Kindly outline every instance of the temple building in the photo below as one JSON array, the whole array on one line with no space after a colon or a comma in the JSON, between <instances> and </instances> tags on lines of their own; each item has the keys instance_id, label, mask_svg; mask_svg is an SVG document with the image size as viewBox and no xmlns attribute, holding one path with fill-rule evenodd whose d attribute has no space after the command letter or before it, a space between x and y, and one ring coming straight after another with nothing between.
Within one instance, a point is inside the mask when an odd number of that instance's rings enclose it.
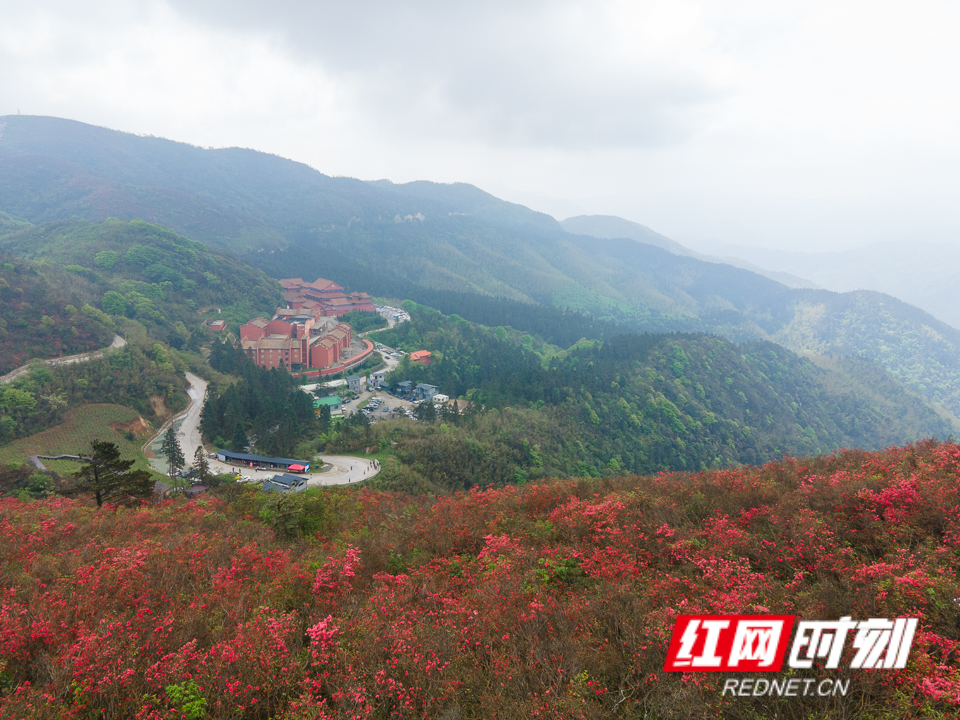
<instances>
[{"instance_id":1,"label":"temple building","mask_svg":"<svg viewBox=\"0 0 960 720\"><path fill-rule=\"evenodd\" d=\"M270 368L283 366L290 370L322 369L337 364L348 350L352 339L350 326L337 320L339 316L355 310L376 312L369 294L356 292L346 293L342 287L331 281L320 278L309 284L298 277L279 280L286 307L278 308L272 319L255 318L240 328L241 344L245 352L256 364Z\"/></svg>"},{"instance_id":2,"label":"temple building","mask_svg":"<svg viewBox=\"0 0 960 720\"><path fill-rule=\"evenodd\" d=\"M305 309L318 311L322 316L340 316L355 310L375 312L376 310L369 294L358 292L347 293L342 287L331 281L321 278L308 284L301 278L280 279L282 294L288 309L295 310Z\"/></svg>"},{"instance_id":3,"label":"temple building","mask_svg":"<svg viewBox=\"0 0 960 720\"><path fill-rule=\"evenodd\" d=\"M315 308L310 309L302 308L295 312L280 308L273 319L255 318L240 328L241 345L246 354L258 365L270 368L283 366L291 370L299 370L328 367L338 362L350 345L352 332L349 325L323 315Z\"/></svg>"}]
</instances>

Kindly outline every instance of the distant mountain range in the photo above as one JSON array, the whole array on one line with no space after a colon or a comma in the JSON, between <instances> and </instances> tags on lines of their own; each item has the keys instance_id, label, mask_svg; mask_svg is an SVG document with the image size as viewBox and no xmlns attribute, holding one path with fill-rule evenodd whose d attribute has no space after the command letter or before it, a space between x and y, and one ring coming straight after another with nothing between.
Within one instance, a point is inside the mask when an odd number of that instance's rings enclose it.
<instances>
[{"instance_id":1,"label":"distant mountain range","mask_svg":"<svg viewBox=\"0 0 960 720\"><path fill-rule=\"evenodd\" d=\"M595 215L591 216L581 215L560 221L561 227L571 233L609 239L620 238L627 238L659 247L677 255L691 257L710 262L727 264L746 269L774 280L793 288L818 288L815 283L786 272L773 271L734 256L718 256L702 254L686 247L662 235L643 225L615 216Z\"/></svg>"},{"instance_id":2,"label":"distant mountain range","mask_svg":"<svg viewBox=\"0 0 960 720\"><path fill-rule=\"evenodd\" d=\"M744 246L729 245L718 247L718 251L727 256L742 258L739 262L761 265L772 273L785 272L807 279L806 287L818 286L840 292L867 289L888 293L920 308L954 327L960 327L960 247L916 241L900 243L888 242L834 252L791 252Z\"/></svg>"},{"instance_id":3,"label":"distant mountain range","mask_svg":"<svg viewBox=\"0 0 960 720\"><path fill-rule=\"evenodd\" d=\"M501 200L469 184L367 182L329 177L301 163L250 150L201 148L152 137L141 137L56 118L6 116L0 124L0 223L39 224L65 220L144 219L204 243L237 254L275 276L324 276L383 296L410 287L499 297L584 311L628 330L712 332L736 340L765 339L809 355L851 355L876 362L952 420L960 413L960 331L890 295L865 291L846 293L790 287L804 282L798 278L765 274L694 253L645 227L610 217L579 217L559 223L551 217Z\"/></svg>"}]
</instances>

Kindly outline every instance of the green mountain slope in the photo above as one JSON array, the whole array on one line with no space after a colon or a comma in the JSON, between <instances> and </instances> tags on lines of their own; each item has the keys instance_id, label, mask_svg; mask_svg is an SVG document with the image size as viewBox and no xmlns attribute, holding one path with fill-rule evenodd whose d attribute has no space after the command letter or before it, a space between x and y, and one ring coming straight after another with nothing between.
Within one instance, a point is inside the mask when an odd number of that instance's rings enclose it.
<instances>
[{"instance_id":1,"label":"green mountain slope","mask_svg":"<svg viewBox=\"0 0 960 720\"><path fill-rule=\"evenodd\" d=\"M500 301L480 309L494 316L508 315L528 332L492 329L414 306L414 320L382 335L385 339L408 349L434 349L438 361L428 367L403 367L408 379L434 383L448 394L467 398L485 413L446 437L435 425L424 425L400 442L402 466L383 480L432 489L450 489L452 482L508 482L544 474L570 475L700 468L760 462L785 454L824 452L843 446L881 447L928 436L946 437L954 430L948 415L941 416L879 368L865 365L873 374L870 396L854 383L864 367L849 365L820 368L769 342L737 344L702 335L625 335L613 325L539 305ZM139 350L127 359L131 378L151 376L151 394L174 393L183 382L170 379L184 361L155 342L193 350L208 336L200 326L204 306L219 307L232 327L280 303L277 283L247 264L155 225L113 219L99 223L76 221L27 226L0 236L0 248L35 275L50 295L54 278L59 292L71 292L87 318L107 334L119 325L139 329ZM113 369L104 363L83 366L43 380L33 377L15 387L36 401L29 407L0 403L7 440L50 425L68 405L88 399ZM348 427L330 441L333 450L350 450L390 440ZM608 338L605 343L572 343L569 334L558 348L528 329L541 328L556 341L567 323L575 331ZM393 432L389 423L373 433ZM469 473L460 462L471 457Z\"/></svg>"},{"instance_id":2,"label":"green mountain slope","mask_svg":"<svg viewBox=\"0 0 960 720\"><path fill-rule=\"evenodd\" d=\"M91 298L84 290L85 283L68 272L56 267L39 269L33 264L0 252L0 375L5 374L35 358L50 358L87 352L103 348L111 343L113 332L101 323L87 303Z\"/></svg>"},{"instance_id":3,"label":"green mountain slope","mask_svg":"<svg viewBox=\"0 0 960 720\"><path fill-rule=\"evenodd\" d=\"M42 365L0 387L0 444L47 429L66 419L68 410L84 404L110 402L130 408L149 420L162 419L163 408L178 409L186 403L184 370L200 356L177 353L177 349L197 351L211 336L201 323L206 319L225 319L232 331L255 315L272 312L282 300L277 282L239 260L140 219L129 222L113 219L100 223L73 221L27 226L0 236L0 313L0 374L38 357L45 358L103 348L116 332L127 337L129 345L98 360L53 367Z\"/></svg>"},{"instance_id":4,"label":"green mountain slope","mask_svg":"<svg viewBox=\"0 0 960 720\"><path fill-rule=\"evenodd\" d=\"M39 278L41 296L51 308L68 304L57 298L71 299L74 307L92 306L99 314L99 347L105 346L102 327L115 327L109 316L135 321L152 338L176 348L195 347L207 336L201 326L202 320L215 317L226 320L232 329L257 314L273 311L281 301L278 283L234 257L182 237L165 228L138 220L129 222L113 219L98 223L75 221L42 224L0 235L0 251L14 257L14 262L23 263ZM44 352L32 352L32 356L48 357ZM42 305L37 299L30 307ZM83 312L73 315L82 319Z\"/></svg>"},{"instance_id":5,"label":"green mountain slope","mask_svg":"<svg viewBox=\"0 0 960 720\"><path fill-rule=\"evenodd\" d=\"M571 234L551 218L462 184L368 182L328 177L302 164L246 149L209 150L156 138L145 138L53 118L10 116L0 120L0 211L32 223L71 218L141 217L161 222L196 241L246 254L249 263L276 276L335 276L342 284L384 295L409 286L450 293L466 292L575 309L635 330L717 333L738 341L754 339L775 340L798 352L855 354L878 362L918 392L960 415L960 332L889 296L796 290L745 269L676 254L635 239Z\"/></svg>"},{"instance_id":6,"label":"green mountain slope","mask_svg":"<svg viewBox=\"0 0 960 720\"><path fill-rule=\"evenodd\" d=\"M821 368L773 343L755 342L737 345L716 337L697 335L621 335L603 343L586 343L556 355L548 361L526 348L522 336L499 329L486 328L408 303L413 319L376 337L408 350L431 349L436 360L427 366L402 365L387 380L431 383L448 395L468 398L480 416L444 416L447 428L390 422L373 426L355 425L339 430L329 450L344 451L394 443L399 466L385 469L384 486L426 489L448 489L481 482L509 483L522 478L558 475L602 475L624 471L688 470L761 462L788 454L816 454L847 446L877 448L930 436L947 437L954 427L876 366L858 360ZM865 394L855 378L867 372L874 392Z\"/></svg>"}]
</instances>

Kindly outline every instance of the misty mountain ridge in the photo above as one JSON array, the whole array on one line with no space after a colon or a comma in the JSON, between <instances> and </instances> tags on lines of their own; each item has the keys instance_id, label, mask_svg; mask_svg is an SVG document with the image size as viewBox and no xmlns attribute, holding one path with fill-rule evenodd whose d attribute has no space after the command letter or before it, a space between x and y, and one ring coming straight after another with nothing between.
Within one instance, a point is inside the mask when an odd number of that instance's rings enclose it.
<instances>
[{"instance_id":1,"label":"misty mountain ridge","mask_svg":"<svg viewBox=\"0 0 960 720\"><path fill-rule=\"evenodd\" d=\"M746 259L771 270L801 275L823 287L838 292L868 289L890 294L920 308L955 327L960 327L960 248L945 244L916 241L898 243L888 241L832 252L787 251L740 245L718 245L716 251Z\"/></svg>"},{"instance_id":2,"label":"misty mountain ridge","mask_svg":"<svg viewBox=\"0 0 960 720\"><path fill-rule=\"evenodd\" d=\"M561 227L570 233L588 235L600 238L628 238L664 249L677 255L690 257L709 262L733 265L767 277L792 288L820 289L818 284L787 272L772 270L734 256L719 256L704 254L691 249L643 225L616 216L598 215L581 215L560 221Z\"/></svg>"},{"instance_id":3,"label":"misty mountain ridge","mask_svg":"<svg viewBox=\"0 0 960 720\"><path fill-rule=\"evenodd\" d=\"M437 359L428 366L409 367L407 379L432 384L452 397L467 397L486 408L524 408L524 439L540 448L548 459L543 467L501 440L488 454L493 462L456 473L419 471L435 492L483 479L500 484L516 480L516 461L525 472L559 475L691 469L770 461L784 454L819 454L850 445L875 448L954 433L953 423L875 364L852 357L816 364L768 341L734 344L714 335L618 334L603 342L575 340L569 333L560 348L528 333L548 324L554 309L532 303L510 308L521 330L485 327L406 301L412 319L376 337L408 352L428 346ZM254 314L267 312L281 302L276 281L233 257L140 220L60 221L0 234L0 246L14 261L0 271L7 292L0 292L0 310L9 332L1 335L9 352L0 358L10 368L31 358L55 356L58 338L72 343L66 351L102 347L121 325L160 361L168 355L156 349L158 341L175 350L196 349L210 337L199 322L198 308L223 310L214 315L234 331ZM52 404L0 424L0 442L39 431L59 418ZM100 336L81 340L68 324L70 318L101 326ZM61 312L53 325L40 319L71 302L81 313ZM579 328L588 335L609 330L586 322ZM18 306L28 297L32 313ZM566 313L566 323L583 320Z\"/></svg>"},{"instance_id":4,"label":"misty mountain ridge","mask_svg":"<svg viewBox=\"0 0 960 720\"><path fill-rule=\"evenodd\" d=\"M0 137L0 210L15 222L45 223L68 220L141 219L167 227L192 239L237 254L274 276L323 276L380 295L404 287L496 297L582 311L632 332L711 332L738 341L771 340L800 353L855 355L878 363L923 397L960 414L960 331L895 298L871 292L839 294L823 290L795 289L750 270L701 257L644 227L618 219L574 218L564 224L545 214L507 202L468 184L368 182L324 175L306 165L256 151L235 148L212 150L152 137L141 137L56 118L7 116Z\"/></svg>"}]
</instances>

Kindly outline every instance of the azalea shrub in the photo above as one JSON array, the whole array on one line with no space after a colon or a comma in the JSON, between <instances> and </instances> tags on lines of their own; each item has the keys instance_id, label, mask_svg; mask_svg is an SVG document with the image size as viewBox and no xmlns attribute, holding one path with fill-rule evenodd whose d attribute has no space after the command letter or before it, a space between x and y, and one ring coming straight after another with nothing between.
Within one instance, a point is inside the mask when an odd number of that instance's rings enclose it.
<instances>
[{"instance_id":1,"label":"azalea shrub","mask_svg":"<svg viewBox=\"0 0 960 720\"><path fill-rule=\"evenodd\" d=\"M960 445L930 442L872 453L848 451L814 459L787 459L760 467L700 473L557 481L457 493L436 497L340 488L309 507L324 518L305 538L277 532L235 488L226 499L175 500L137 508L96 508L80 500L0 501L0 708L2 717L350 719L361 718L696 718L955 717L960 710ZM906 669L869 671L810 669L801 676L850 680L847 696L775 698L723 697L724 673L664 673L663 665L677 614L793 614L805 619L916 617L920 621Z\"/></svg>"}]
</instances>

